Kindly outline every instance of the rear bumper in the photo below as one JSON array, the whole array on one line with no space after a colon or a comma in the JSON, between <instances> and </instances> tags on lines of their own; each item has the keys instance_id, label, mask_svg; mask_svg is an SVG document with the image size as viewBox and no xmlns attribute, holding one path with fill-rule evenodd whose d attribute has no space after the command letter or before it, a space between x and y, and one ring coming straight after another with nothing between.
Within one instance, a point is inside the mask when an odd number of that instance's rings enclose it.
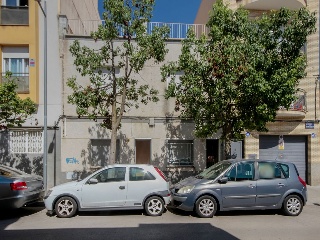
<instances>
[{"instance_id":1,"label":"rear bumper","mask_svg":"<svg viewBox=\"0 0 320 240\"><path fill-rule=\"evenodd\" d=\"M38 201L42 200L44 195L44 191L40 191L42 192L37 192L25 194L22 194L8 198L1 200L0 201L0 207L3 208L20 208L26 205L31 204Z\"/></svg>"}]
</instances>

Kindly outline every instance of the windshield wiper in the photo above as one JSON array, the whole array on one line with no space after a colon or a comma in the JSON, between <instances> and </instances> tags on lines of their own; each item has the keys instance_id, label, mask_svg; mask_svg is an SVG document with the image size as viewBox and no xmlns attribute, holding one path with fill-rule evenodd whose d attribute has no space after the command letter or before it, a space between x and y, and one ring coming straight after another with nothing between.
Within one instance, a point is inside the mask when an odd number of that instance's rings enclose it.
<instances>
[{"instance_id":1,"label":"windshield wiper","mask_svg":"<svg viewBox=\"0 0 320 240\"><path fill-rule=\"evenodd\" d=\"M197 175L194 177L198 179L203 179L203 176Z\"/></svg>"}]
</instances>

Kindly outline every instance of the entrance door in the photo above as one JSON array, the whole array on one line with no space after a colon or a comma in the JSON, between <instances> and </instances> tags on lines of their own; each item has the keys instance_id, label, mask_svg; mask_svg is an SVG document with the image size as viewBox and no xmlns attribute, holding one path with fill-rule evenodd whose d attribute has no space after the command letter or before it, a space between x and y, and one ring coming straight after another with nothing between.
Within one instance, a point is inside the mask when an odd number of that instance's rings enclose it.
<instances>
[{"instance_id":1,"label":"entrance door","mask_svg":"<svg viewBox=\"0 0 320 240\"><path fill-rule=\"evenodd\" d=\"M219 161L219 139L207 139L206 142L206 152L207 156L206 161L206 168L210 167L211 166Z\"/></svg>"},{"instance_id":2,"label":"entrance door","mask_svg":"<svg viewBox=\"0 0 320 240\"><path fill-rule=\"evenodd\" d=\"M150 164L151 156L151 140L149 139L136 139L135 143L136 149L136 163L139 164Z\"/></svg>"}]
</instances>

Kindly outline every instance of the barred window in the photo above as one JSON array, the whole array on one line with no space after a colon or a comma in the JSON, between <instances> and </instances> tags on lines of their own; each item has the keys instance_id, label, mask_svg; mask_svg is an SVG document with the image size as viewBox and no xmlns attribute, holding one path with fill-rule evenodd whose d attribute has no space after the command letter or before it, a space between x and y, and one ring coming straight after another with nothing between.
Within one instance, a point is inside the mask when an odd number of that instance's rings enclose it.
<instances>
[{"instance_id":1,"label":"barred window","mask_svg":"<svg viewBox=\"0 0 320 240\"><path fill-rule=\"evenodd\" d=\"M10 148L10 152L15 153L43 153L43 132L41 131L10 131L10 137L9 142Z\"/></svg>"},{"instance_id":2,"label":"barred window","mask_svg":"<svg viewBox=\"0 0 320 240\"><path fill-rule=\"evenodd\" d=\"M193 141L191 140L168 140L167 145L168 161L168 165L181 166L192 166L193 164Z\"/></svg>"}]
</instances>

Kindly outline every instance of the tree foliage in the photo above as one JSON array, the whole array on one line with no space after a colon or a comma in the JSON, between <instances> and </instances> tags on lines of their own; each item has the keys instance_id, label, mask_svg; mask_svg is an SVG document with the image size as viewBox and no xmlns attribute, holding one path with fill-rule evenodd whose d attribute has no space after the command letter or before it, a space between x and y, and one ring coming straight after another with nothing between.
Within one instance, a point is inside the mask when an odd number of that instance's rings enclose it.
<instances>
[{"instance_id":1,"label":"tree foliage","mask_svg":"<svg viewBox=\"0 0 320 240\"><path fill-rule=\"evenodd\" d=\"M30 115L36 112L36 105L29 97L23 100L19 97L17 93L16 94L17 85L14 80L11 79L10 74L6 74L7 81L1 84L0 85L0 129L5 129L9 127L20 126L23 124Z\"/></svg>"},{"instance_id":2,"label":"tree foliage","mask_svg":"<svg viewBox=\"0 0 320 240\"><path fill-rule=\"evenodd\" d=\"M126 110L133 106L138 108L140 104L146 104L150 101L158 101L157 90L149 87L145 82L138 81L134 76L140 72L148 60L153 60L157 63L163 61L167 51L165 47L165 41L168 37L169 33L169 28L165 27L157 27L151 32L147 30L147 24L152 16L152 12L154 5L154 0L104 0L104 7L105 11L103 14L104 23L100 25L97 31L90 34L100 47L95 49L80 45L79 41L75 41L70 48L70 50L75 59L74 63L79 73L83 76L87 76L90 80L90 84L85 86L78 83L76 78L69 78L67 84L74 92L68 96L69 103L75 104L78 116L86 116L95 121L99 118L103 118L102 126L111 130L111 154L109 159L109 163L115 162L117 129L121 128L121 120Z\"/></svg>"},{"instance_id":3,"label":"tree foliage","mask_svg":"<svg viewBox=\"0 0 320 240\"><path fill-rule=\"evenodd\" d=\"M249 12L241 8L234 11L231 10L219 0L213 6L207 26L209 30L209 34L198 39L192 31L188 31L188 36L182 43L182 51L177 62L171 62L162 68L163 80L178 71L183 71L184 75L180 77L180 82L175 84L172 80L166 97L176 97L176 110L181 112L181 117L192 117L195 121L195 134L199 137L207 137L222 129L222 138L228 140L239 139L243 130L250 130L267 131L266 124L275 120L276 112L280 106L288 108L294 99L300 79L305 77L306 57L301 50L306 42L307 36L315 32L316 16L305 8L295 11L284 9L265 14L258 18L253 19L249 17Z\"/></svg>"}]
</instances>

